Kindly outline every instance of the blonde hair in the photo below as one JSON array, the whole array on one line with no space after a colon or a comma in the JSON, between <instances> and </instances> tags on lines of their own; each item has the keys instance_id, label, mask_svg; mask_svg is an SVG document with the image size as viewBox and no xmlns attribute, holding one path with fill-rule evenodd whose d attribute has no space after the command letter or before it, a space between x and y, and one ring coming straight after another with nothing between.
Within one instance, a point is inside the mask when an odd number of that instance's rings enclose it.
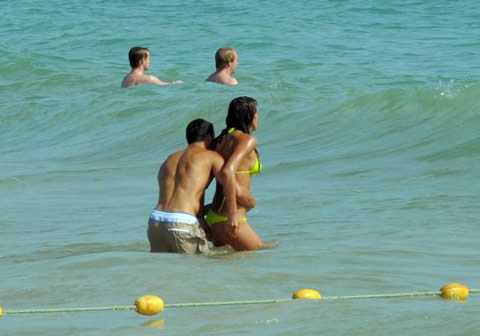
<instances>
[{"instance_id":1,"label":"blonde hair","mask_svg":"<svg viewBox=\"0 0 480 336\"><path fill-rule=\"evenodd\" d=\"M234 61L235 57L235 51L233 48L225 47L223 48L218 49L215 55L216 69L220 70L226 67L229 63Z\"/></svg>"}]
</instances>

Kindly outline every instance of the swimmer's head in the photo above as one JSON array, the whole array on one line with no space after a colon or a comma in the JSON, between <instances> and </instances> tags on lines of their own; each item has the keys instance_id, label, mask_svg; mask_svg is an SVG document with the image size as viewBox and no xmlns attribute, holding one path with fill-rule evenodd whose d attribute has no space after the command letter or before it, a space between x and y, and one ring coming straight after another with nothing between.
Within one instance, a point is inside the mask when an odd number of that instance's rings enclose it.
<instances>
[{"instance_id":1,"label":"swimmer's head","mask_svg":"<svg viewBox=\"0 0 480 336\"><path fill-rule=\"evenodd\" d=\"M256 129L256 123L258 119L256 118L257 112L257 103L255 99L247 96L242 96L234 99L230 102L228 112L226 119L226 123L227 129L234 128L248 134L252 131Z\"/></svg>"},{"instance_id":2,"label":"swimmer's head","mask_svg":"<svg viewBox=\"0 0 480 336\"><path fill-rule=\"evenodd\" d=\"M238 58L237 54L233 48L225 47L226 48L222 48L218 49L215 55L216 68L217 70L221 70L228 66L230 64L235 64L235 68L236 66L236 62Z\"/></svg>"},{"instance_id":3,"label":"swimmer's head","mask_svg":"<svg viewBox=\"0 0 480 336\"><path fill-rule=\"evenodd\" d=\"M208 146L210 142L214 137L214 128L213 124L203 119L198 118L192 121L187 125L186 129L186 133L187 143L191 144L195 142L200 142L205 141L208 136L210 136L207 146Z\"/></svg>"},{"instance_id":4,"label":"swimmer's head","mask_svg":"<svg viewBox=\"0 0 480 336\"><path fill-rule=\"evenodd\" d=\"M132 68L134 69L139 67L141 63L141 61L149 57L149 49L144 47L140 47L136 46L138 47L132 47L129 52L129 62Z\"/></svg>"}]
</instances>

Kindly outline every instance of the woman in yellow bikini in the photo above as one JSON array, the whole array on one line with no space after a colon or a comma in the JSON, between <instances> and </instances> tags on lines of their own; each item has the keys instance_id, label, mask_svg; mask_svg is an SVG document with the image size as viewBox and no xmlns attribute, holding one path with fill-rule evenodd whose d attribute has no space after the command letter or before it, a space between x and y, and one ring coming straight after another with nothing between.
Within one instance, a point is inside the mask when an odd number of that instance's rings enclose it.
<instances>
[{"instance_id":1,"label":"woman in yellow bikini","mask_svg":"<svg viewBox=\"0 0 480 336\"><path fill-rule=\"evenodd\" d=\"M214 240L229 245L237 251L255 250L263 246L262 241L248 223L246 216L247 212L257 204L250 192L250 187L253 175L258 174L262 168L259 155L256 149L257 141L250 133L257 129L258 117L256 100L249 97L239 97L234 99L230 103L226 120L226 127L214 141L213 145L215 149L226 161L223 169L235 171L236 180L237 210L238 228L233 233L231 223L226 215L226 202L221 185L217 183L214 197L211 208L207 213L206 221L211 235Z\"/></svg>"}]
</instances>

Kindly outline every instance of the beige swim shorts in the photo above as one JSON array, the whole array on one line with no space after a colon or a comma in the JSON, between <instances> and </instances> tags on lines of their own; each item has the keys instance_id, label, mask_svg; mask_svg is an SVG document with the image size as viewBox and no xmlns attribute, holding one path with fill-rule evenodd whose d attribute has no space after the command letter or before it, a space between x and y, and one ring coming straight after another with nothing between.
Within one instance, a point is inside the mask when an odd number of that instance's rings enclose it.
<instances>
[{"instance_id":1,"label":"beige swim shorts","mask_svg":"<svg viewBox=\"0 0 480 336\"><path fill-rule=\"evenodd\" d=\"M196 217L190 214L175 212L170 212L153 209L149 219L147 233L151 248L151 252L164 252L190 254L203 254L209 251L207 238Z\"/></svg>"}]
</instances>

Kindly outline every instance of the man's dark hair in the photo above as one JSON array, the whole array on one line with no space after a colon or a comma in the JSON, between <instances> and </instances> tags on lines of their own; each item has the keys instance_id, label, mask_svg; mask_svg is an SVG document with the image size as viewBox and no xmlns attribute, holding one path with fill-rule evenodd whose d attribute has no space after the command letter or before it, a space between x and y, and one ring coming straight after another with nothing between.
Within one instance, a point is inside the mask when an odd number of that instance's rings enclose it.
<instances>
[{"instance_id":1,"label":"man's dark hair","mask_svg":"<svg viewBox=\"0 0 480 336\"><path fill-rule=\"evenodd\" d=\"M209 134L213 140L214 136L214 128L213 124L203 119L199 118L192 121L187 125L186 129L186 133L187 143L190 144L196 142L204 141L204 140Z\"/></svg>"},{"instance_id":2,"label":"man's dark hair","mask_svg":"<svg viewBox=\"0 0 480 336\"><path fill-rule=\"evenodd\" d=\"M146 57L148 55L149 49L144 47L140 47L136 46L138 47L132 47L129 52L129 62L132 68L134 69L138 67L140 63L140 61Z\"/></svg>"}]
</instances>

